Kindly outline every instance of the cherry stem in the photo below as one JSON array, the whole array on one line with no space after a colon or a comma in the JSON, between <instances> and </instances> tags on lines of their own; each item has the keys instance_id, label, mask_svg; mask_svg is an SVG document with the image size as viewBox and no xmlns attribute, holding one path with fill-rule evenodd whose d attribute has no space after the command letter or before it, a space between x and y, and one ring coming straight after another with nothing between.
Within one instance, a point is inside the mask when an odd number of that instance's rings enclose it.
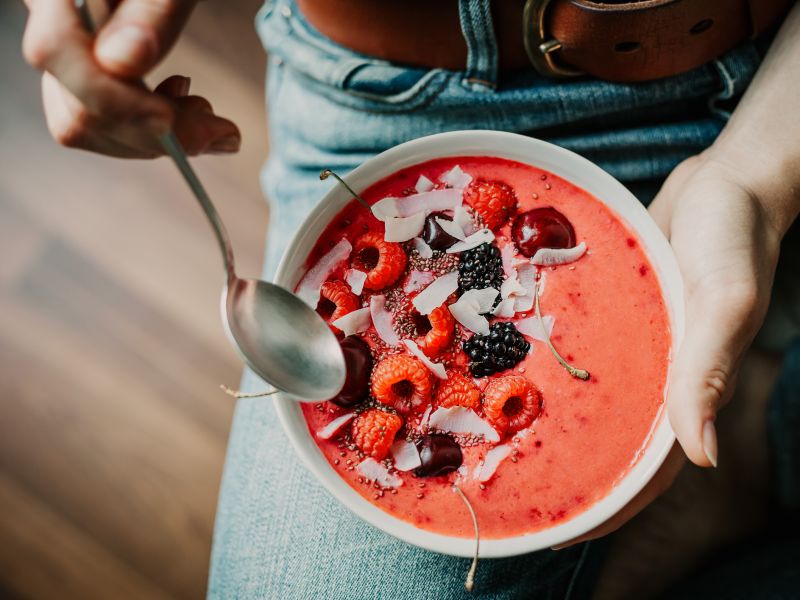
<instances>
[{"instance_id":1,"label":"cherry stem","mask_svg":"<svg viewBox=\"0 0 800 600\"><path fill-rule=\"evenodd\" d=\"M371 210L370 205L358 194L351 188L349 184L344 181L338 174L333 171L329 169L325 169L319 174L320 180L324 180L331 176L333 177L350 192L355 199L364 206L367 210Z\"/></svg>"},{"instance_id":2,"label":"cherry stem","mask_svg":"<svg viewBox=\"0 0 800 600\"><path fill-rule=\"evenodd\" d=\"M474 510L470 502L458 485L453 484L453 489L461 498L467 507L472 519L475 533L475 553L465 581L465 591L472 592L474 588L474 579L477 567L479 557L480 537L478 521Z\"/></svg>"},{"instance_id":3,"label":"cherry stem","mask_svg":"<svg viewBox=\"0 0 800 600\"><path fill-rule=\"evenodd\" d=\"M574 367L564 360L552 343L541 314L538 288L539 282L538 275L534 282L535 311L543 333L546 343L554 356L557 360L568 372L571 376L586 381L591 377L588 371Z\"/></svg>"},{"instance_id":4,"label":"cherry stem","mask_svg":"<svg viewBox=\"0 0 800 600\"><path fill-rule=\"evenodd\" d=\"M243 398L255 398L269 396L277 393L279 390L273 390L265 392L247 393L236 390L231 389L224 385L220 385L220 389L228 395L238 399Z\"/></svg>"}]
</instances>

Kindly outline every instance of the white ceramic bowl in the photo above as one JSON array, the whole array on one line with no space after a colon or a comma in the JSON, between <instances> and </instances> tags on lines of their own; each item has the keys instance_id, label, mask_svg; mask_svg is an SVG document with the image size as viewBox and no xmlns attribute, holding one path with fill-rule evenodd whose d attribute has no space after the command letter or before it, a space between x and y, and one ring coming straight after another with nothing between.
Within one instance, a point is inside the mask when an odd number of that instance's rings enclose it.
<instances>
[{"instance_id":1,"label":"white ceramic bowl","mask_svg":"<svg viewBox=\"0 0 800 600\"><path fill-rule=\"evenodd\" d=\"M659 278L670 318L673 351L680 345L684 324L683 284L673 253L666 239L640 203L623 185L597 166L576 154L546 142L516 134L492 131L461 131L438 134L410 141L390 149L367 161L347 176L348 183L356 190L362 190L401 169L436 158L455 156L494 156L526 163L553 173L587 191L609 207L636 232ZM423 530L390 515L364 499L342 479L327 461L309 432L298 402L276 395L275 402L280 420L295 450L318 479L339 501L369 523L402 540L429 550L468 558L474 551L474 540L452 537ZM566 522L538 532L502 539L481 540L481 556L486 557L506 557L548 548L580 536L612 517L642 489L660 467L675 439L663 409L654 425L648 445L636 464L607 496ZM303 274L303 263L326 226L352 198L341 185L332 183L328 193L307 217L285 252L275 278L275 282L293 291Z\"/></svg>"}]
</instances>

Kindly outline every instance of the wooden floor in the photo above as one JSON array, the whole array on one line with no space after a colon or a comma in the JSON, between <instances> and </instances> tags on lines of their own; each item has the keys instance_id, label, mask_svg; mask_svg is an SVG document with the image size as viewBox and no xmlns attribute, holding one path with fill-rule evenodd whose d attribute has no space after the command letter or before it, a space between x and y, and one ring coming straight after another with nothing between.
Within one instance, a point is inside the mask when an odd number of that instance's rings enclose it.
<instances>
[{"instance_id":1,"label":"wooden floor","mask_svg":"<svg viewBox=\"0 0 800 600\"><path fill-rule=\"evenodd\" d=\"M1 2L0 7L0 445L0 598L200 598L205 591L215 505L233 404L217 389L220 382L235 386L242 366L224 337L217 312L222 280L221 264L209 228L169 162L116 161L57 147L46 133L39 99L38 76L21 61L19 46L26 13L21 2ZM154 78L175 72L191 75L195 92L208 95L219 112L236 120L244 133L243 150L239 156L197 159L196 166L218 204L235 243L241 274L258 274L267 214L258 186L258 170L267 150L262 88L265 60L251 23L260 0L201 2L187 34Z\"/></svg>"}]
</instances>

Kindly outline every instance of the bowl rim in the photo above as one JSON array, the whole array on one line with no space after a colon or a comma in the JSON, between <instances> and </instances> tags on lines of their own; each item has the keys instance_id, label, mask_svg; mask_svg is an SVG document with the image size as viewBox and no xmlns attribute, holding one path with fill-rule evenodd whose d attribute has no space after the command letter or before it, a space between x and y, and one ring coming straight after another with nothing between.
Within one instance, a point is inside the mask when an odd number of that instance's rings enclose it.
<instances>
[{"instance_id":1,"label":"bowl rim","mask_svg":"<svg viewBox=\"0 0 800 600\"><path fill-rule=\"evenodd\" d=\"M643 206L625 186L595 164L575 153L542 140L518 134L488 130L470 130L441 133L411 140L393 147L365 161L346 176L353 189L362 190L404 168L439 158L463 156L483 156L505 158L546 170L585 190L611 209L637 236L657 276L668 312L672 337L670 364L683 336L684 322L683 285L676 259L665 237ZM675 441L664 402L653 424L646 445L631 467L605 496L565 522L536 532L500 539L480 539L481 557L492 558L515 556L562 544L590 531L612 517L640 492L661 466ZM470 558L475 550L475 539L454 537L421 529L380 509L365 499L344 480L328 462L309 431L297 401L279 393L273 399L279 420L295 451L306 466L332 495L355 514L375 527L406 542L431 551ZM306 217L284 252L273 280L292 291L301 277L307 256L316 240L330 221L352 198L341 185L333 185Z\"/></svg>"}]
</instances>

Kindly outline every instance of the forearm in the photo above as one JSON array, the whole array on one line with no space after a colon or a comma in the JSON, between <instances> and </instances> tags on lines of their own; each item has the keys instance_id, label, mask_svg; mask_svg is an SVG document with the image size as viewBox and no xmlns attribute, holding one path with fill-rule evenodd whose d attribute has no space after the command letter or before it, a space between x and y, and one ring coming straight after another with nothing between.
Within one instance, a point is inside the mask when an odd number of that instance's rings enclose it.
<instances>
[{"instance_id":1,"label":"forearm","mask_svg":"<svg viewBox=\"0 0 800 600\"><path fill-rule=\"evenodd\" d=\"M782 236L800 212L800 2L789 13L756 76L718 139L709 150L708 156L724 164L740 177L740 181L760 202L767 218Z\"/></svg>"}]
</instances>

